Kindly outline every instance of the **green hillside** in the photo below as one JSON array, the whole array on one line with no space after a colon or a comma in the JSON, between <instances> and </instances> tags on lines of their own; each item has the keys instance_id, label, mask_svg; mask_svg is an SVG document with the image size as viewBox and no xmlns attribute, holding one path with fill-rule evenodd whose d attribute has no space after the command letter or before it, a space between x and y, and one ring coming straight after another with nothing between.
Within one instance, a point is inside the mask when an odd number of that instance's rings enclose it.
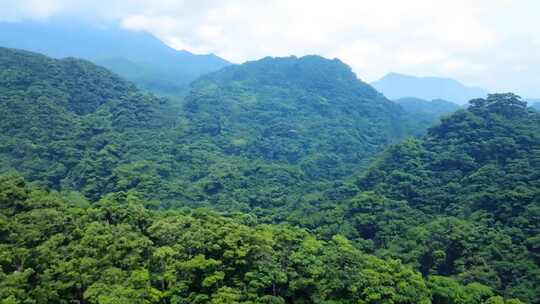
<instances>
[{"instance_id":1,"label":"green hillside","mask_svg":"<svg viewBox=\"0 0 540 304\"><path fill-rule=\"evenodd\" d=\"M538 303L539 297L540 273L538 249L540 230L538 218L540 206L540 114L526 107L526 103L513 94L494 94L485 99L472 100L469 107L443 119L442 123L430 129L421 140L411 139L387 149L355 182L360 192L331 211L325 211L325 215L315 212L308 216L298 214L292 218L326 235L341 232L353 239L363 248L380 256L397 258L415 267L425 275L441 275L453 277L463 283L476 281L487 285L507 296L518 297L529 303Z\"/></svg>"},{"instance_id":2,"label":"green hillside","mask_svg":"<svg viewBox=\"0 0 540 304\"><path fill-rule=\"evenodd\" d=\"M11 169L19 170L32 181L37 181L55 189L73 189L84 192L89 198L95 198L116 188L122 164L138 161L151 161L156 158L149 152L160 150L158 143L164 130L174 127L179 112L163 100L141 93L132 84L121 79L107 70L85 61L73 59L56 60L32 53L2 48L0 52L0 114L0 168L4 171Z\"/></svg>"},{"instance_id":3,"label":"green hillside","mask_svg":"<svg viewBox=\"0 0 540 304\"><path fill-rule=\"evenodd\" d=\"M0 170L9 173L0 176L0 303L345 303L418 303L515 304L521 301L501 298L518 298L528 303L538 303L538 275L540 115L511 93L471 101L471 106L443 119L421 139L408 139L389 148L411 132L410 115L357 78L342 62L315 56L264 59L224 69L195 81L182 109L168 100L141 93L134 85L86 61L74 59L59 60L24 51L0 48Z\"/></svg>"},{"instance_id":4,"label":"green hillside","mask_svg":"<svg viewBox=\"0 0 540 304\"><path fill-rule=\"evenodd\" d=\"M328 60L317 56L299 58L267 59L231 67L205 77L194 83L183 110L176 109L165 100L142 94L131 85L103 69L86 62L72 59L56 60L25 52L2 48L1 66L4 70L1 88L7 101L1 104L6 120L2 121L3 141L1 168L18 170L31 180L42 181L54 188L80 191L93 200L106 193L121 190L134 190L146 197L162 201L162 205L210 205L223 210L250 210L257 208L287 207L301 199L303 194L331 188L336 181L367 165L371 158L389 144L398 140L405 132L400 124L401 108L383 97L370 87L359 81L346 65L336 60Z\"/></svg>"},{"instance_id":5,"label":"green hillside","mask_svg":"<svg viewBox=\"0 0 540 304\"><path fill-rule=\"evenodd\" d=\"M194 131L199 139L215 144L217 149L228 155L240 156L275 163L291 164L310 180L323 180L341 178L366 165L371 158L384 147L405 134L400 121L403 111L366 84L359 81L349 67L337 60L327 60L317 56L309 56L300 58L266 58L258 61L230 67L202 78L193 84L194 89L186 99L185 112Z\"/></svg>"}]
</instances>

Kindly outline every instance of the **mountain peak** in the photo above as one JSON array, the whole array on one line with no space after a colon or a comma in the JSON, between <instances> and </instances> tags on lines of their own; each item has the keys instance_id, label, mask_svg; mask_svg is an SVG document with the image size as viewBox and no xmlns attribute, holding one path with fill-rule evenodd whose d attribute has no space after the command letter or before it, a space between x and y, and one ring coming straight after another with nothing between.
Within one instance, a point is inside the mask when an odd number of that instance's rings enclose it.
<instances>
[{"instance_id":1,"label":"mountain peak","mask_svg":"<svg viewBox=\"0 0 540 304\"><path fill-rule=\"evenodd\" d=\"M302 89L315 90L334 90L338 87L356 88L356 90L364 95L374 98L380 94L369 85L359 80L350 67L338 59L329 59L316 55L309 55L300 57L295 56L281 57L265 57L259 60L253 61L249 61L243 64L230 66L217 72L208 75L201 78L198 82L212 81L216 83L228 83L231 81L241 81L252 86L263 85L292 86Z\"/></svg>"},{"instance_id":2,"label":"mountain peak","mask_svg":"<svg viewBox=\"0 0 540 304\"><path fill-rule=\"evenodd\" d=\"M176 93L185 89L189 83L200 76L221 69L231 63L213 54L197 55L185 50L175 50L150 33L142 31L134 31L123 28L116 24L108 24L96 26L82 22L68 20L51 22L18 22L12 23L0 22L0 46L27 50L40 53L55 58L75 57L85 59L106 67L114 72L146 89L156 93Z\"/></svg>"}]
</instances>

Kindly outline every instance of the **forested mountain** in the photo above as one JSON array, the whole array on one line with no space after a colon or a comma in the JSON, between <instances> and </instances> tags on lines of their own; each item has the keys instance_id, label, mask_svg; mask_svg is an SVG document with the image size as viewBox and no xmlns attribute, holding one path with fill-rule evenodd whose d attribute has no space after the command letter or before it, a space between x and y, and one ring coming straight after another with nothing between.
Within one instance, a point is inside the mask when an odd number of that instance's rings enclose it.
<instances>
[{"instance_id":1,"label":"forested mountain","mask_svg":"<svg viewBox=\"0 0 540 304\"><path fill-rule=\"evenodd\" d=\"M193 84L194 89L186 99L186 114L194 129L226 154L247 156L272 162L283 162L298 165L310 179L340 178L367 164L368 160L385 146L403 136L406 131L402 124L403 111L368 85L358 80L350 68L338 60L328 60L318 56L270 58L230 67L204 77Z\"/></svg>"},{"instance_id":2,"label":"forested mountain","mask_svg":"<svg viewBox=\"0 0 540 304\"><path fill-rule=\"evenodd\" d=\"M80 191L90 199L95 199L109 192L131 189L142 193L145 197L177 204L211 205L226 210L249 210L259 207L272 208L285 207L296 202L307 192L329 189L339 179L365 166L375 154L405 134L399 121L404 111L367 85L359 81L345 64L315 56L299 58L267 59L231 67L198 80L186 100L184 111L180 111L165 100L142 94L136 88L105 70L84 61L71 59L57 60L26 52L1 48L2 77L0 84L4 101L0 104L3 117L1 128L3 136L0 163L3 169L15 168L31 180L43 182L54 189L70 189Z\"/></svg>"},{"instance_id":3,"label":"forested mountain","mask_svg":"<svg viewBox=\"0 0 540 304\"><path fill-rule=\"evenodd\" d=\"M507 296L518 297L529 303L539 303L540 293L539 263L540 225L540 114L527 108L525 103L513 94L494 94L485 99L472 100L469 107L443 119L442 123L430 129L423 139L411 139L390 148L353 182L359 189L358 194L338 205L337 209L321 212L306 208L312 215L302 217L300 222L323 234L330 235L339 232L348 236L368 251L383 257L392 257L414 266L425 275L435 274L453 277L463 283L475 281L485 284Z\"/></svg>"},{"instance_id":4,"label":"forested mountain","mask_svg":"<svg viewBox=\"0 0 540 304\"><path fill-rule=\"evenodd\" d=\"M395 99L413 97L428 100L441 99L453 102L459 104L465 104L470 100L476 98L482 98L486 96L487 92L480 88L466 86L452 79L435 77L419 77L394 73L389 73L379 80L371 83L376 89L384 94L388 98L393 100Z\"/></svg>"},{"instance_id":5,"label":"forested mountain","mask_svg":"<svg viewBox=\"0 0 540 304\"><path fill-rule=\"evenodd\" d=\"M370 165L378 153L410 133L407 112L358 79L344 63L315 56L264 59L222 69L195 81L182 109L170 101L140 92L134 85L85 60L51 58L24 51L0 48L0 170L21 172L0 176L0 299L7 303L426 303L507 304L522 302L500 298L519 298L530 303L538 303L539 167L540 163L539 116L514 95L490 95L488 99L474 99L469 107L449 116L420 139L410 139L389 148Z\"/></svg>"},{"instance_id":6,"label":"forested mountain","mask_svg":"<svg viewBox=\"0 0 540 304\"><path fill-rule=\"evenodd\" d=\"M202 75L229 65L227 61L212 54L208 55L196 55L184 50L180 52L169 47L155 37L147 33L127 30L123 29L116 25L109 24L100 27L74 21L57 21L53 22L38 22L0 23L0 47L23 49L40 53L56 58L74 57L86 59L106 67L143 88L159 94L172 95L184 94L190 82Z\"/></svg>"},{"instance_id":7,"label":"forested mountain","mask_svg":"<svg viewBox=\"0 0 540 304\"><path fill-rule=\"evenodd\" d=\"M115 188L122 165L136 160L155 161L163 156L149 152L160 150L162 131L174 128L180 112L163 100L139 92L136 87L104 69L86 61L71 59L55 60L31 52L0 48L0 130L0 166L2 170L17 169L32 181L37 181L55 189L76 189L93 199Z\"/></svg>"},{"instance_id":8,"label":"forested mountain","mask_svg":"<svg viewBox=\"0 0 540 304\"><path fill-rule=\"evenodd\" d=\"M415 135L422 135L430 127L438 123L441 117L452 113L460 109L460 106L451 102L439 99L430 101L417 98L403 98L393 101L401 106L408 115L408 122L411 130L416 130Z\"/></svg>"}]
</instances>

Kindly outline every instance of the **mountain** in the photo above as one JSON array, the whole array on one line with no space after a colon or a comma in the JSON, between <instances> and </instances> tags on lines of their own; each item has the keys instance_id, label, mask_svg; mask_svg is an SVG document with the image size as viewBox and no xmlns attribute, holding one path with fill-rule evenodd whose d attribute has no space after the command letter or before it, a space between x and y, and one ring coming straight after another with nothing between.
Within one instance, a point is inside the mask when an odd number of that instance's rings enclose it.
<instances>
[{"instance_id":1,"label":"mountain","mask_svg":"<svg viewBox=\"0 0 540 304\"><path fill-rule=\"evenodd\" d=\"M190 94L184 98L185 135L177 138L173 156L182 161L183 171L170 173L183 183L183 198L193 204L207 204L221 210L251 210L270 221L278 221L308 193L329 191L344 178L356 170L366 167L371 159L385 147L406 135L406 131L402 125L403 110L368 85L360 81L347 65L338 60L330 60L317 56L268 58L228 67L202 77L193 83Z\"/></svg>"},{"instance_id":2,"label":"mountain","mask_svg":"<svg viewBox=\"0 0 540 304\"><path fill-rule=\"evenodd\" d=\"M377 153L406 135L404 110L358 79L344 63L315 56L264 59L223 69L196 80L182 108L166 99L147 94L106 69L80 59L55 59L25 51L0 48L0 172L0 193L0 298L7 303L132 303L423 303L520 304L519 300L503 299L500 294L515 296L534 304L537 298L538 188L538 113L529 110L512 95L492 96L450 116L420 141L421 153L407 152L416 141L409 140L391 149L368 166Z\"/></svg>"},{"instance_id":3,"label":"mountain","mask_svg":"<svg viewBox=\"0 0 540 304\"><path fill-rule=\"evenodd\" d=\"M359 81L349 67L337 60L329 60L315 56L299 58L269 58L223 69L196 81L181 110L164 100L140 93L134 86L111 73L86 61L71 59L58 60L27 52L0 48L2 75L0 87L4 101L0 106L2 112L2 147L0 151L0 169L17 169L32 181L40 181L55 189L76 190L93 200L109 192L133 190L166 204L209 206L229 211L285 207L295 203L308 191L327 189L334 183L368 164L375 154L405 135L401 123L403 110L366 84Z\"/></svg>"},{"instance_id":4,"label":"mountain","mask_svg":"<svg viewBox=\"0 0 540 304\"><path fill-rule=\"evenodd\" d=\"M528 105L537 110L540 110L540 99L526 99L526 100L528 104Z\"/></svg>"},{"instance_id":5,"label":"mountain","mask_svg":"<svg viewBox=\"0 0 540 304\"><path fill-rule=\"evenodd\" d=\"M385 98L370 86L358 80L350 68L338 60L328 60L318 56L270 58L229 67L204 77L194 83L192 92L186 99L185 110L192 125L225 153L232 155L242 155L274 162L284 162L297 165L312 178L338 178L347 175L354 168L366 165L369 159L382 148L403 136L405 131L400 123L403 113L401 108Z\"/></svg>"},{"instance_id":6,"label":"mountain","mask_svg":"<svg viewBox=\"0 0 540 304\"><path fill-rule=\"evenodd\" d=\"M171 48L150 34L143 32L126 30L115 25L97 26L71 21L58 21L54 22L38 22L0 23L0 46L11 48L23 49L40 53L56 58L73 57L86 59L108 68L123 77L152 92L169 95L176 95L184 93L189 83L203 74L218 70L230 64L225 60L214 55L196 55L186 51L178 51Z\"/></svg>"},{"instance_id":7,"label":"mountain","mask_svg":"<svg viewBox=\"0 0 540 304\"><path fill-rule=\"evenodd\" d=\"M94 198L111 190L116 178L114 171L122 163L126 164L137 159L153 160L152 155L138 153L142 150L154 150L152 139L160 137L161 133L175 125L180 112L164 100L140 92L135 86L103 68L86 61L68 58L60 60L25 51L0 48L0 111L2 119L0 123L0 170L17 169L32 181L38 181L54 189L74 189Z\"/></svg>"},{"instance_id":8,"label":"mountain","mask_svg":"<svg viewBox=\"0 0 540 304\"><path fill-rule=\"evenodd\" d=\"M390 99L396 99L409 97L413 97L428 100L441 99L460 104L465 104L470 100L476 98L482 98L487 96L487 92L481 88L473 87L468 87L452 79L433 77L419 77L406 75L395 73L390 73L380 79L370 84Z\"/></svg>"},{"instance_id":9,"label":"mountain","mask_svg":"<svg viewBox=\"0 0 540 304\"><path fill-rule=\"evenodd\" d=\"M404 262L416 266L424 275L435 274L456 277L462 282L478 281L500 291L506 296L517 297L528 303L539 303L540 294L538 274L540 270L538 250L540 227L538 220L540 208L540 114L531 110L515 94L494 94L485 99L472 100L469 107L443 119L440 124L430 129L425 137L419 140L408 140L389 149L355 182L363 194L349 202L350 218L354 219L354 226L359 228L360 234L373 240L380 255L398 257ZM360 213L356 208L367 210L370 216Z\"/></svg>"},{"instance_id":10,"label":"mountain","mask_svg":"<svg viewBox=\"0 0 540 304\"><path fill-rule=\"evenodd\" d=\"M401 98L394 101L402 107L407 114L408 118L409 128L414 135L423 135L428 128L438 123L441 117L452 113L460 109L460 106L451 102L439 99L430 101L417 98Z\"/></svg>"}]
</instances>

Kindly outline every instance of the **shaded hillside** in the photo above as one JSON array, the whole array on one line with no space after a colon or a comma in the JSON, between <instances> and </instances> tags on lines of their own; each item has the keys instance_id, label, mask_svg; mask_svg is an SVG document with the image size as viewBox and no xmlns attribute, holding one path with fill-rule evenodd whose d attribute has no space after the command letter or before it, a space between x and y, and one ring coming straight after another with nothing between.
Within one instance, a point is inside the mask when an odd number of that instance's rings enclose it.
<instances>
[{"instance_id":1,"label":"shaded hillside","mask_svg":"<svg viewBox=\"0 0 540 304\"><path fill-rule=\"evenodd\" d=\"M540 230L540 122L540 114L527 108L525 103L513 94L494 94L485 99L473 99L469 107L443 119L441 124L429 130L422 140L409 140L389 148L355 183L360 192L334 209L321 211L306 205L304 211L290 217L324 235L340 232L355 240L359 246L383 256L398 258L414 266L425 275L441 275L454 277L463 283L475 281L485 284L508 296L517 297L529 303L538 303L540 281L538 277L540 258L538 249Z\"/></svg>"},{"instance_id":2,"label":"shaded hillside","mask_svg":"<svg viewBox=\"0 0 540 304\"><path fill-rule=\"evenodd\" d=\"M432 126L439 123L441 117L452 113L461 108L457 104L447 101L438 99L430 101L416 98L402 98L394 101L402 107L408 116L408 126L412 134L418 135L422 135Z\"/></svg>"},{"instance_id":3,"label":"shaded hillside","mask_svg":"<svg viewBox=\"0 0 540 304\"><path fill-rule=\"evenodd\" d=\"M172 95L184 94L189 83L201 75L217 70L228 65L228 62L214 55L197 55L184 51L178 51L169 47L153 36L147 33L126 30L114 25L99 27L73 21L59 21L55 22L38 22L0 23L0 47L18 48L41 53L55 58L74 57L86 59L106 67L143 88L156 93Z\"/></svg>"},{"instance_id":4,"label":"shaded hillside","mask_svg":"<svg viewBox=\"0 0 540 304\"><path fill-rule=\"evenodd\" d=\"M482 98L486 96L487 92L480 88L466 86L452 79L433 77L418 77L394 73L390 73L379 80L371 83L374 87L390 99L395 99L411 97L428 100L441 99L453 102L459 104L466 104L470 99L477 98Z\"/></svg>"},{"instance_id":5,"label":"shaded hillside","mask_svg":"<svg viewBox=\"0 0 540 304\"><path fill-rule=\"evenodd\" d=\"M460 106L454 103L445 100L437 99L431 101L415 98L402 98L394 101L397 103L408 113L413 114L418 114L431 116L435 117L437 116L439 117L448 114L450 114L460 109Z\"/></svg>"}]
</instances>

